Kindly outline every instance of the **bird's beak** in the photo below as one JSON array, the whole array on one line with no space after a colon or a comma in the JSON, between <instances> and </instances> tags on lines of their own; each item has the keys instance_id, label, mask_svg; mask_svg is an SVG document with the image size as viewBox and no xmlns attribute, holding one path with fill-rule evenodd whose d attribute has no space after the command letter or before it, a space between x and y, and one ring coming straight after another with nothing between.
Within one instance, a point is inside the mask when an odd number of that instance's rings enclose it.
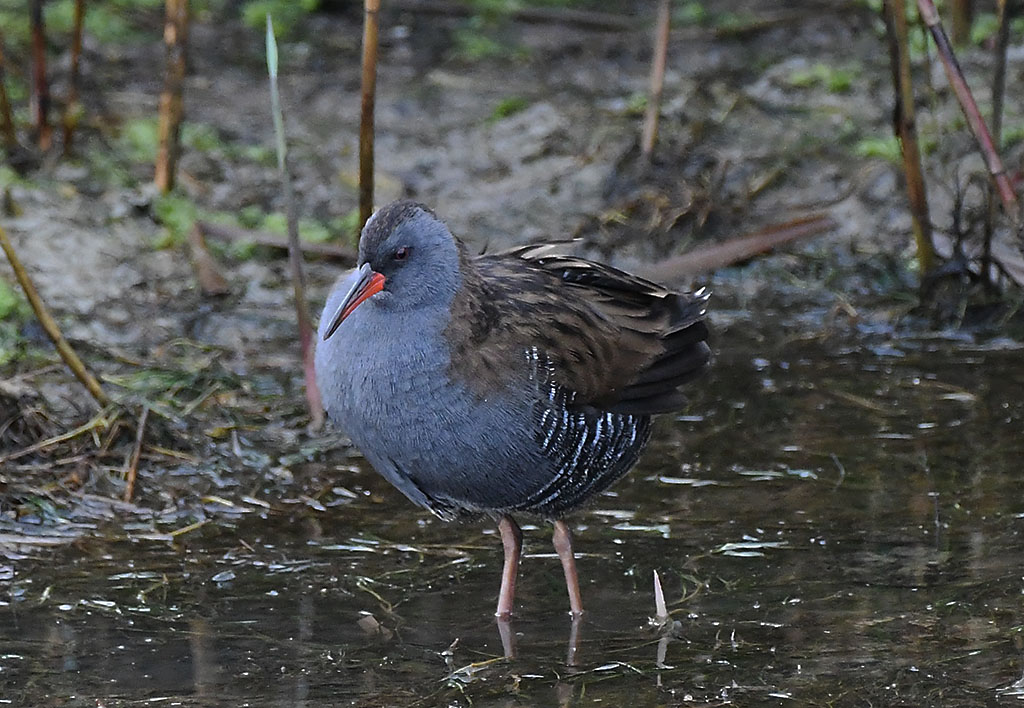
<instances>
[{"instance_id":1,"label":"bird's beak","mask_svg":"<svg viewBox=\"0 0 1024 708\"><path fill-rule=\"evenodd\" d=\"M373 271L368 263L360 267L352 284L331 319L329 327L325 331L322 337L325 341L331 337L345 319L363 302L382 290L385 282L385 277L381 274Z\"/></svg>"}]
</instances>

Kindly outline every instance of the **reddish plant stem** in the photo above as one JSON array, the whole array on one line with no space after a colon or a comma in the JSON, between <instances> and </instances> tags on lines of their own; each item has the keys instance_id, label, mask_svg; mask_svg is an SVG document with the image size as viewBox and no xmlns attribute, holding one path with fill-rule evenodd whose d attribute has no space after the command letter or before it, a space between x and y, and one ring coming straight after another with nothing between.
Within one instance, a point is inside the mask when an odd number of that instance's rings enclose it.
<instances>
[{"instance_id":1,"label":"reddish plant stem","mask_svg":"<svg viewBox=\"0 0 1024 708\"><path fill-rule=\"evenodd\" d=\"M188 30L189 9L188 0L166 0L166 10L164 36L166 52L164 85L159 103L158 146L154 180L159 190L166 193L174 187L177 163L180 151L180 129L183 116L183 89L186 70L186 49Z\"/></svg>"},{"instance_id":2,"label":"reddish plant stem","mask_svg":"<svg viewBox=\"0 0 1024 708\"><path fill-rule=\"evenodd\" d=\"M378 20L381 0L364 0L364 25L362 59L361 110L359 157L359 190L360 230L370 217L373 209L374 175L374 119L378 37Z\"/></svg>"},{"instance_id":3,"label":"reddish plant stem","mask_svg":"<svg viewBox=\"0 0 1024 708\"><path fill-rule=\"evenodd\" d=\"M671 18L670 7L670 0L662 0L659 4L654 41L650 80L650 91L647 104L641 144L642 154L645 159L650 160L657 136L667 57L667 50L670 33Z\"/></svg>"},{"instance_id":4,"label":"reddish plant stem","mask_svg":"<svg viewBox=\"0 0 1024 708\"><path fill-rule=\"evenodd\" d=\"M312 324L306 293L306 280L299 237L297 217L292 185L286 159L281 159L280 174L285 197L285 204L288 233L288 255L293 291L293 298L297 321L305 384L305 393L313 431L321 429L325 421L324 409L315 374L315 350Z\"/></svg>"},{"instance_id":5,"label":"reddish plant stem","mask_svg":"<svg viewBox=\"0 0 1024 708\"><path fill-rule=\"evenodd\" d=\"M323 426L325 419L322 401L315 375L313 332L306 294L306 281L299 237L298 220L293 188L289 169L283 108L278 87L278 77L277 44L274 36L272 20L268 13L267 20L267 52L269 85L279 174L281 181L285 204L288 238L288 252L293 294L305 380L305 395L313 429L318 430Z\"/></svg>"},{"instance_id":6,"label":"reddish plant stem","mask_svg":"<svg viewBox=\"0 0 1024 708\"><path fill-rule=\"evenodd\" d=\"M77 126L81 109L78 94L78 85L85 5L85 0L75 0L68 96L63 115L63 149L65 154L69 154L72 148L73 136L74 131Z\"/></svg>"},{"instance_id":7,"label":"reddish plant stem","mask_svg":"<svg viewBox=\"0 0 1024 708\"><path fill-rule=\"evenodd\" d=\"M32 89L30 102L37 145L41 151L49 150L52 145L52 131L48 117L50 102L49 88L46 73L46 51L45 28L43 14L43 0L30 0L30 12L32 43Z\"/></svg>"},{"instance_id":8,"label":"reddish plant stem","mask_svg":"<svg viewBox=\"0 0 1024 708\"><path fill-rule=\"evenodd\" d=\"M948 80L955 93L985 161L1005 210L1015 224L1020 223L1020 213L1019 202L1000 158L998 152L971 91L966 81L932 0L917 0L918 9L934 40Z\"/></svg>"}]
</instances>

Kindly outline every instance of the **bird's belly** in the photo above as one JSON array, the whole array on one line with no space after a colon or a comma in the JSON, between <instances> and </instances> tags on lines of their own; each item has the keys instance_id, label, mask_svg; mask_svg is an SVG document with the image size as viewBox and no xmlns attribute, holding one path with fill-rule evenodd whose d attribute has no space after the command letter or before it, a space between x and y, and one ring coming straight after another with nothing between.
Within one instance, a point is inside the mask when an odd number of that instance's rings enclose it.
<instances>
[{"instance_id":1,"label":"bird's belly","mask_svg":"<svg viewBox=\"0 0 1024 708\"><path fill-rule=\"evenodd\" d=\"M446 357L415 357L381 366L371 361L342 374L335 406L329 411L332 419L380 473L416 503L443 514L509 508L531 495L550 475L545 476L544 463L531 426L533 412L527 400L518 400L507 391L499 392L492 398L482 399L449 377L448 367L426 366L424 360L448 362Z\"/></svg>"},{"instance_id":2,"label":"bird's belly","mask_svg":"<svg viewBox=\"0 0 1024 708\"><path fill-rule=\"evenodd\" d=\"M437 348L382 345L391 354L386 360L374 358L354 339L337 342L343 346L331 358L318 356L317 372L330 417L352 440L376 470L414 502L447 517L461 512L527 510L557 517L612 483L632 466L649 433L649 420L630 416L575 412L554 408L559 401L538 393L528 382L528 372L509 372L506 386L483 398L449 375L447 350ZM331 364L338 361L347 362L342 370Z\"/></svg>"}]
</instances>

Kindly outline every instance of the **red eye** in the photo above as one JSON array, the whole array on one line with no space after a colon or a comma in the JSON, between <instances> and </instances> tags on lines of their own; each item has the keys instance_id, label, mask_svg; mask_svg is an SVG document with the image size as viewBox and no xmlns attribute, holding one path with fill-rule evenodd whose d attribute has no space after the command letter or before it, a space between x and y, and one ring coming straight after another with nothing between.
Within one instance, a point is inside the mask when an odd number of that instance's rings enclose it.
<instances>
[{"instance_id":1,"label":"red eye","mask_svg":"<svg viewBox=\"0 0 1024 708\"><path fill-rule=\"evenodd\" d=\"M396 249L393 256L394 260L399 261L405 260L408 256L411 250L409 247L403 246Z\"/></svg>"}]
</instances>

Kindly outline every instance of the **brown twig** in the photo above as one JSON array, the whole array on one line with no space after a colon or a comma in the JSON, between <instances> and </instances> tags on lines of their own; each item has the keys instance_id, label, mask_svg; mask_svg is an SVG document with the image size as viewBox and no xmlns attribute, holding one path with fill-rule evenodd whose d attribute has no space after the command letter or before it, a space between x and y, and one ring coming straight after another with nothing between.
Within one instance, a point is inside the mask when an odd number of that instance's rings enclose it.
<instances>
[{"instance_id":1,"label":"brown twig","mask_svg":"<svg viewBox=\"0 0 1024 708\"><path fill-rule=\"evenodd\" d=\"M836 225L832 217L826 214L815 214L783 224L772 226L752 234L744 235L716 245L695 249L687 253L663 260L656 264L640 269L646 277L659 282L676 282L738 263L792 241L832 230Z\"/></svg>"},{"instance_id":2,"label":"brown twig","mask_svg":"<svg viewBox=\"0 0 1024 708\"><path fill-rule=\"evenodd\" d=\"M15 131L11 107L9 101L6 89L3 33L0 32L0 133L3 137L5 147L12 148L17 145L17 139Z\"/></svg>"},{"instance_id":3,"label":"brown twig","mask_svg":"<svg viewBox=\"0 0 1024 708\"><path fill-rule=\"evenodd\" d=\"M1020 222L1020 211L1018 199L1000 158L998 152L960 67L932 0L917 0L918 9L934 40L948 80L956 95L997 189L1005 211L1016 225Z\"/></svg>"},{"instance_id":4,"label":"brown twig","mask_svg":"<svg viewBox=\"0 0 1024 708\"><path fill-rule=\"evenodd\" d=\"M78 94L78 87L79 73L85 5L85 0L75 0L71 57L70 66L68 96L63 115L63 150L65 155L70 154L72 146L73 134L79 120L81 111Z\"/></svg>"},{"instance_id":5,"label":"brown twig","mask_svg":"<svg viewBox=\"0 0 1024 708\"><path fill-rule=\"evenodd\" d=\"M671 21L670 0L661 0L659 5L654 40L654 45L650 77L650 89L643 128L641 147L643 159L650 161L657 135L664 81Z\"/></svg>"},{"instance_id":6,"label":"brown twig","mask_svg":"<svg viewBox=\"0 0 1024 708\"><path fill-rule=\"evenodd\" d=\"M145 429L149 413L149 406L144 404L137 424L135 442L130 460L125 473L126 484L123 496L124 502L131 502L134 492L137 475L137 471L141 455L145 433Z\"/></svg>"},{"instance_id":7,"label":"brown twig","mask_svg":"<svg viewBox=\"0 0 1024 708\"><path fill-rule=\"evenodd\" d=\"M43 0L30 0L30 11L32 42L32 89L30 101L35 133L35 139L40 150L45 151L49 150L52 144L52 131L48 117L50 101L49 87L46 72L46 51L45 28L43 14Z\"/></svg>"},{"instance_id":8,"label":"brown twig","mask_svg":"<svg viewBox=\"0 0 1024 708\"><path fill-rule=\"evenodd\" d=\"M374 117L378 38L378 23L381 0L364 0L364 26L362 56L360 141L359 148L359 190L360 230L369 218L373 209L374 175Z\"/></svg>"},{"instance_id":9,"label":"brown twig","mask_svg":"<svg viewBox=\"0 0 1024 708\"><path fill-rule=\"evenodd\" d=\"M166 193L174 187L177 163L180 151L180 128L184 113L183 90L186 71L186 47L188 32L189 9L188 0L165 0L166 14L164 31L165 55L165 80L159 103L158 146L154 180L159 190Z\"/></svg>"},{"instance_id":10,"label":"brown twig","mask_svg":"<svg viewBox=\"0 0 1024 708\"><path fill-rule=\"evenodd\" d=\"M252 231L229 225L200 221L195 223L205 236L228 241L250 242L258 246L288 251L288 237L265 231ZM303 241L298 245L304 254L315 255L353 265L357 259L357 253L352 249L346 247L329 244L307 242Z\"/></svg>"},{"instance_id":11,"label":"brown twig","mask_svg":"<svg viewBox=\"0 0 1024 708\"><path fill-rule=\"evenodd\" d=\"M86 368L80 359L65 339L56 323L38 294L28 274L16 253L4 229L0 226L0 244L10 263L17 279L37 318L56 348L60 355L72 372L101 406L106 406L111 402L97 380Z\"/></svg>"},{"instance_id":12,"label":"brown twig","mask_svg":"<svg viewBox=\"0 0 1024 708\"><path fill-rule=\"evenodd\" d=\"M888 40L895 97L895 107L893 113L893 128L900 145L907 186L907 194L919 266L922 273L929 273L935 266L935 254L925 181L916 129L916 118L909 51L908 27L904 0L884 0L883 12Z\"/></svg>"}]
</instances>

